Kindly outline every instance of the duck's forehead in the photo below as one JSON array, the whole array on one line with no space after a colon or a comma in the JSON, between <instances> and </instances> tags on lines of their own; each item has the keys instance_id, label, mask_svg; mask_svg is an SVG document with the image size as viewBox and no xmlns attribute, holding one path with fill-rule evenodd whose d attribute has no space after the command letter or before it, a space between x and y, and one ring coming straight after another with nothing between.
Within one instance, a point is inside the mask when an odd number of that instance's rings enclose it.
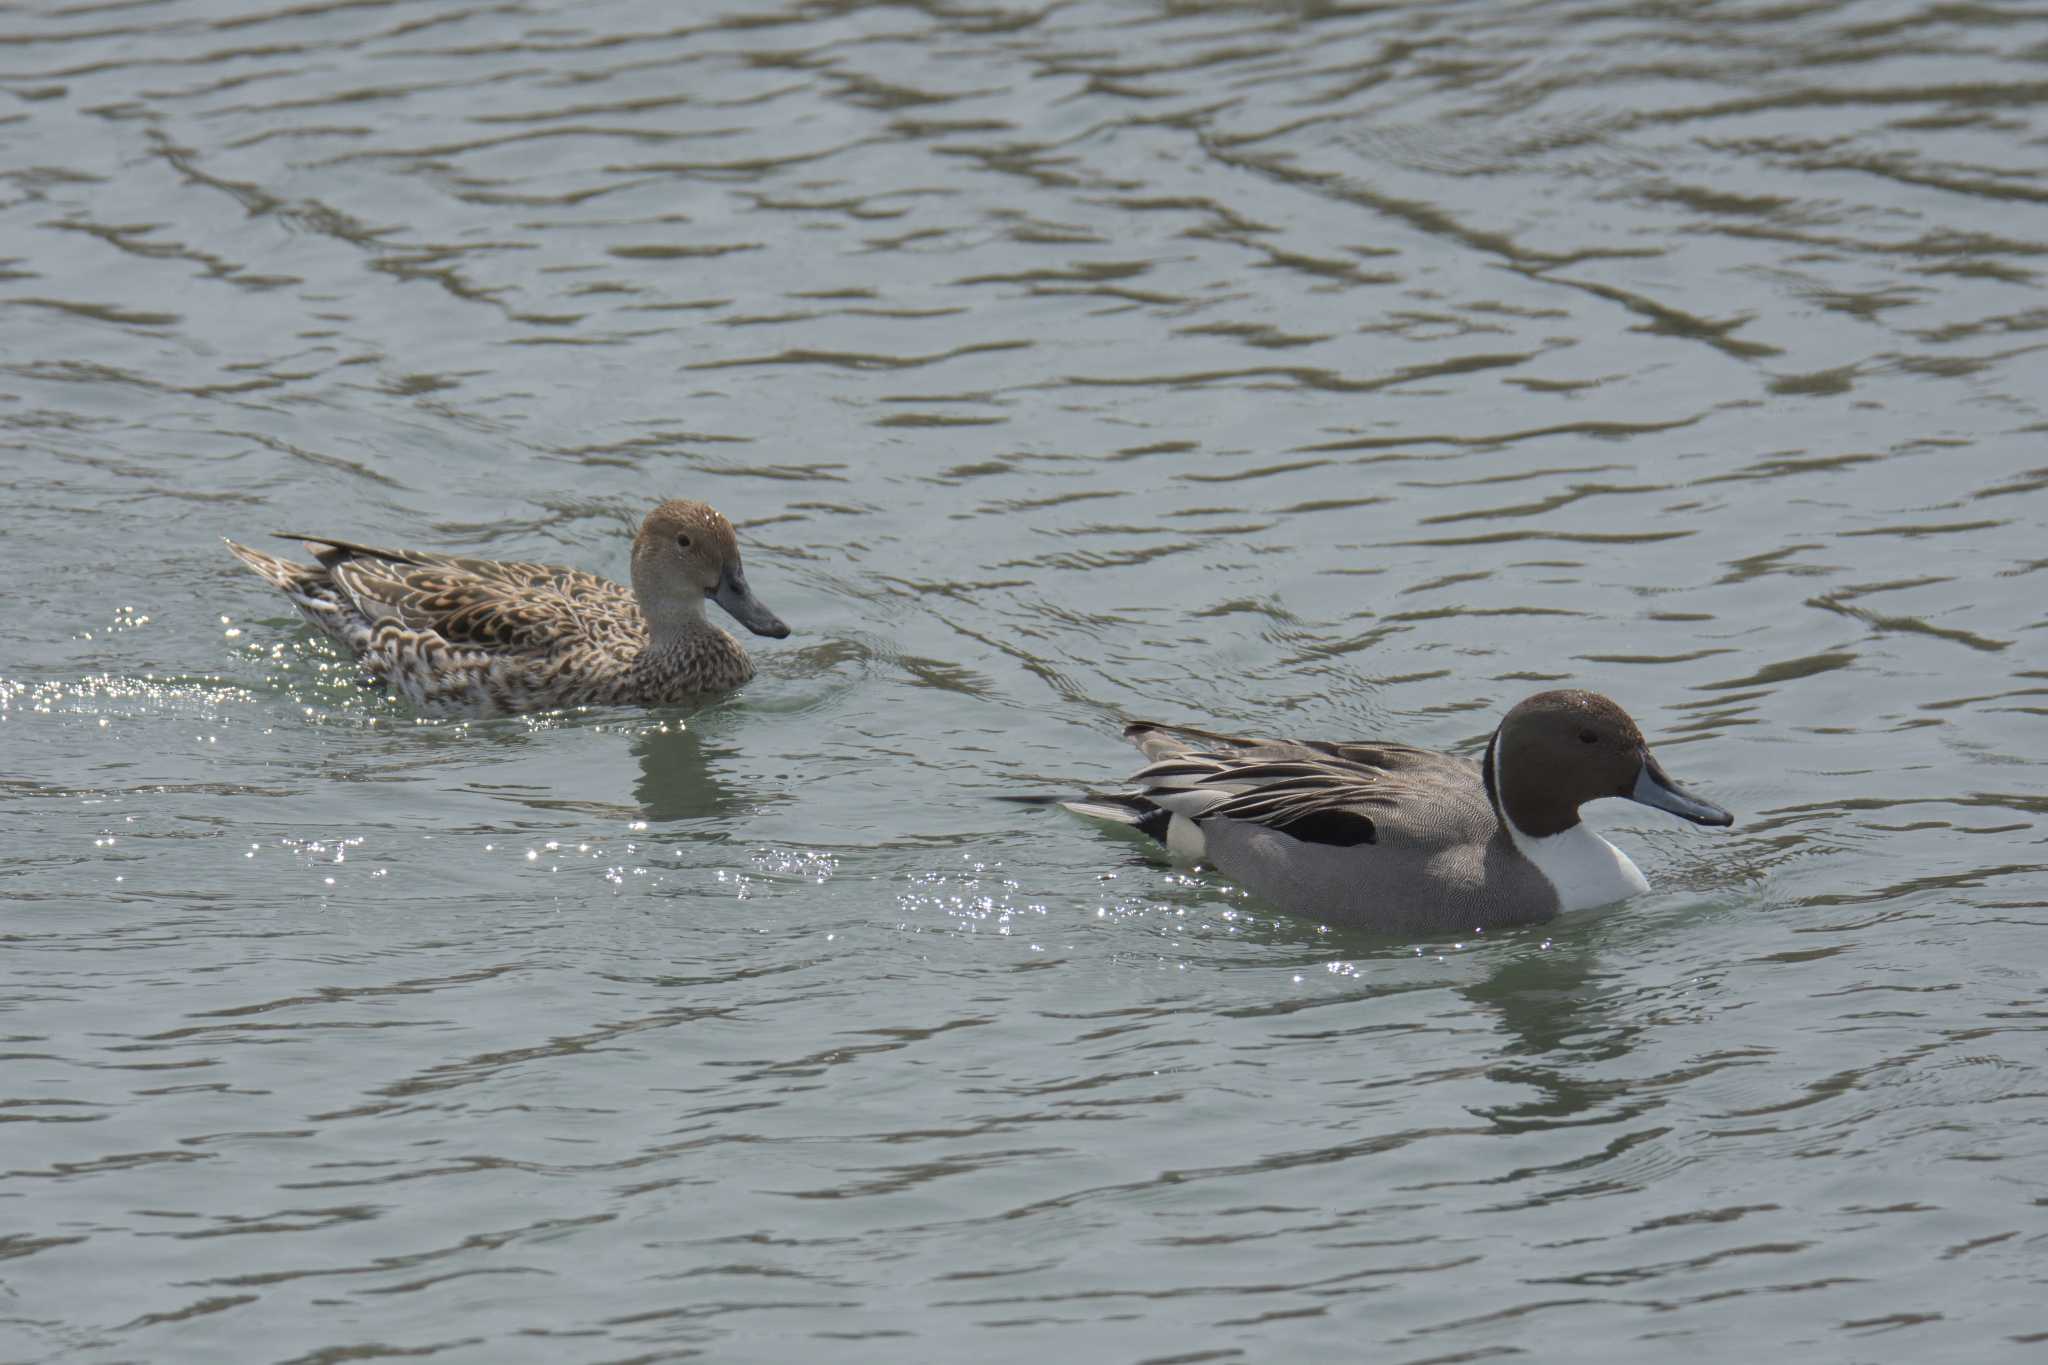
<instances>
[{"instance_id":1,"label":"duck's forehead","mask_svg":"<svg viewBox=\"0 0 2048 1365\"><path fill-rule=\"evenodd\" d=\"M647 525L649 531L658 534L685 532L708 535L728 550L735 547L736 539L729 521L715 509L704 503L692 500L674 499L663 503L650 514Z\"/></svg>"},{"instance_id":2,"label":"duck's forehead","mask_svg":"<svg viewBox=\"0 0 2048 1365\"><path fill-rule=\"evenodd\" d=\"M1641 735L1632 718L1616 703L1602 694L1580 689L1566 689L1538 694L1525 701L1515 710L1525 722L1544 727L1594 727L1619 736L1626 741L1641 741Z\"/></svg>"}]
</instances>

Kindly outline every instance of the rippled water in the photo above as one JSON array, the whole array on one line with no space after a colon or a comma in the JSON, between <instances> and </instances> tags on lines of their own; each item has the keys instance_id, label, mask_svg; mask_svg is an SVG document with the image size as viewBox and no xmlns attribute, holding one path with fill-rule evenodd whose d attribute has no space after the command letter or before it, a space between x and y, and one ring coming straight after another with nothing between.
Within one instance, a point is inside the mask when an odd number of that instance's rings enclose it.
<instances>
[{"instance_id":1,"label":"rippled water","mask_svg":"<svg viewBox=\"0 0 2048 1365\"><path fill-rule=\"evenodd\" d=\"M919 1360L1720 1359L1791 1346L1818 1360L2033 1360L2048 1341L2046 711L2048 12L2029 5L933 4L160 3L16 6L0 17L0 810L0 1356L11 1359ZM1558 680L1610 691L1644 723L1674 775L1739 814L1726 834L1629 807L1601 814L1659 887L1634 903L1480 941L1393 943L1272 915L1214 878L1178 876L1068 818L992 799L1117 780L1123 717L1471 748L1516 698ZM755 591L793 626L745 694L702 710L426 724L367 690L218 541L302 529L622 572L629 527L656 497L708 497L739 523Z\"/></svg>"}]
</instances>

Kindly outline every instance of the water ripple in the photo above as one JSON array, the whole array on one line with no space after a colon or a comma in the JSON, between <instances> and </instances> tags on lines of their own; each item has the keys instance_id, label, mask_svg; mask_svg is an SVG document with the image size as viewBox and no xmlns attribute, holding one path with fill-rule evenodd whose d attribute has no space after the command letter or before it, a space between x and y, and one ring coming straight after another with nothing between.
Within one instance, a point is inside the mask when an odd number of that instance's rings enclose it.
<instances>
[{"instance_id":1,"label":"water ripple","mask_svg":"<svg viewBox=\"0 0 2048 1365\"><path fill-rule=\"evenodd\" d=\"M0 35L0 330L0 567L1 941L9 1358L355 1357L733 1354L1000 1359L1487 1357L1563 1332L1583 1358L1632 1361L1672 1338L1922 1358L2021 1358L2044 1332L2012 1190L2038 1186L2042 772L2040 356L2042 17L2030 10L1899 3L1751 8L1073 4L447 7L82 5L15 12ZM1116 733L1135 714L1259 733L1394 737L1475 754L1506 706L1551 684L1609 690L1739 824L1707 833L1613 801L1588 811L1657 884L1638 902L1526 930L1414 945L1272 914L1212 873L1170 871L1064 817L988 798L1114 784L1134 761ZM625 527L663 495L710 496L740 526L752 579L793 625L743 696L700 708L425 724L376 693L217 545L287 525L625 573Z\"/></svg>"}]
</instances>

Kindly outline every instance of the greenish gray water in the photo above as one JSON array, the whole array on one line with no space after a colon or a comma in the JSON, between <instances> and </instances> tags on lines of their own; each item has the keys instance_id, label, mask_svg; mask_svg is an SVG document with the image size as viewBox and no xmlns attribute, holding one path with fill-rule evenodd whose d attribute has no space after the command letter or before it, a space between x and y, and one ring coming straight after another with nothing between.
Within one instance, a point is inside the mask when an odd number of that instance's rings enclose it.
<instances>
[{"instance_id":1,"label":"greenish gray water","mask_svg":"<svg viewBox=\"0 0 2048 1365\"><path fill-rule=\"evenodd\" d=\"M14 8L0 22L0 811L0 1359L894 1360L1723 1359L1788 1346L1820 1361L2034 1360L2048 1339L2043 492L2048 14L2030 7L1171 4L158 4ZM1519 696L1558 681L1607 690L1642 720L1674 775L1739 815L1725 834L1626 807L1597 813L1657 886L1632 904L1467 942L1388 942L1272 915L1214 878L1180 876L1067 818L993 799L1117 780L1123 717L1470 748ZM622 571L630 524L664 495L707 497L740 525L754 589L794 627L744 694L701 710L425 724L371 693L218 543L286 528Z\"/></svg>"}]
</instances>

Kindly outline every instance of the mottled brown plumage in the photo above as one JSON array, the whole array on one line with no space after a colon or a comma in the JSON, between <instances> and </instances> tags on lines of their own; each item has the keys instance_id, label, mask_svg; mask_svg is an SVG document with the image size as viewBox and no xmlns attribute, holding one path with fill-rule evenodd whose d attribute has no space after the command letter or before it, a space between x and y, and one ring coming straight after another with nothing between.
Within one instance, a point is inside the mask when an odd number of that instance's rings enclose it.
<instances>
[{"instance_id":1,"label":"mottled brown plumage","mask_svg":"<svg viewBox=\"0 0 2048 1365\"><path fill-rule=\"evenodd\" d=\"M648 514L633 544L631 589L581 570L532 562L498 561L385 549L324 537L281 535L304 541L316 564L293 563L229 541L230 551L288 596L310 622L353 653L369 672L419 708L430 713L491 714L596 704L661 704L737 688L753 677L753 664L737 639L704 618L703 603L713 599L755 633L781 639L789 629L751 595L730 522L705 503L672 499Z\"/></svg>"}]
</instances>

